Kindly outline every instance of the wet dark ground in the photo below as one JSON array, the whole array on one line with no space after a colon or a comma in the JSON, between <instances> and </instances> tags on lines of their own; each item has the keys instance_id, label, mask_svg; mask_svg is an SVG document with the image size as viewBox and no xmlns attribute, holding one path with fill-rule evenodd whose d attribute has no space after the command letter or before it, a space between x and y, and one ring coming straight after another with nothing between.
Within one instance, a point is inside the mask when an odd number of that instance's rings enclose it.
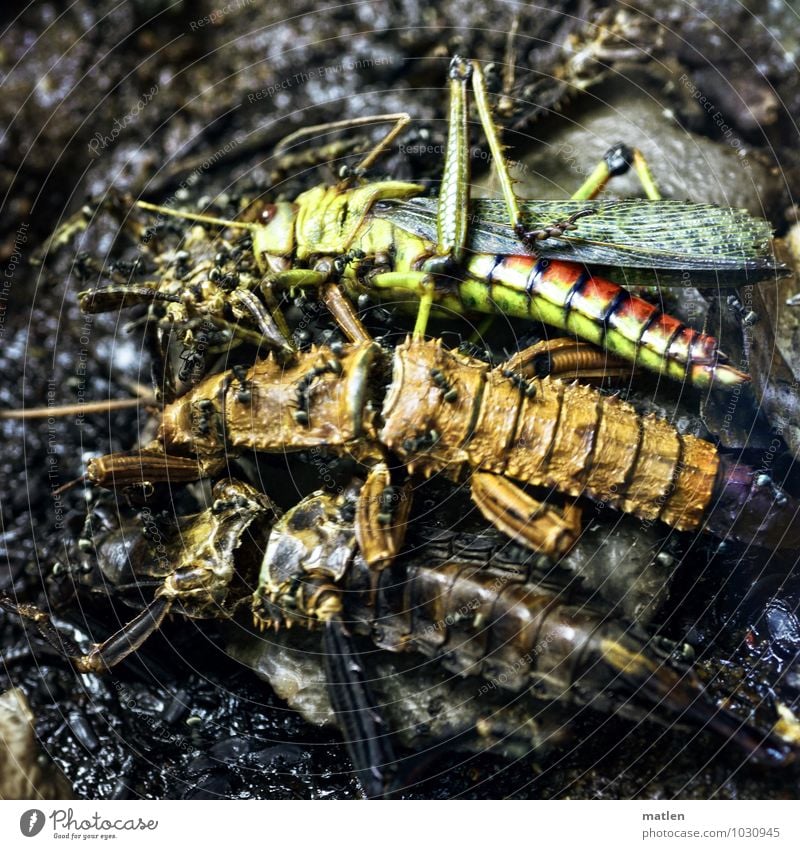
<instances>
[{"instance_id":1,"label":"wet dark ground","mask_svg":"<svg viewBox=\"0 0 800 849\"><path fill-rule=\"evenodd\" d=\"M502 63L512 6L453 2L436 10L413 2L361 4L319 14L314 3L281 17L274 4L244 3L219 19L212 5L142 2L77 4L62 14L60 4L35 3L12 21L0 47L3 68L0 255L5 260L0 355L0 405L6 410L130 396L136 384L149 385L149 360L140 331L124 332L127 316L81 317L74 294L83 286L70 271L78 242L56 253L44 266L29 266L35 248L90 196L104 198L111 189L162 202L176 192L180 202L224 209L241 194L293 192L332 175L332 168L297 176L284 185L269 154L276 141L297 127L350 115L409 110L416 119L403 143L435 145L442 142L446 59L456 51ZM359 795L336 734L313 728L284 706L256 676L226 656L224 632L215 624L174 620L141 653L103 678L75 675L46 643L0 613L0 691L15 683L27 693L43 749L66 774L78 798L176 797L343 798ZM797 34L791 13L765 6L767 28L754 27L737 4L706 4L707 19L677 3L624 14L591 3L573 3L556 12L521 13L508 143L533 148L598 105L591 92L622 78L644 80L689 128L730 154L732 133L761 171L749 200L785 231L798 177L791 123L799 111L793 73ZM439 761L412 795L425 797L795 798L797 772L750 767L715 739L584 715L558 750L510 763L490 755ZM789 575L795 555L779 559L673 535L668 544L678 566L669 600L655 621L666 636L690 642L716 668L727 658L766 694L797 703L798 583ZM149 416L125 412L20 423L2 419L0 588L41 603L55 563L71 562L87 508L80 488L57 498L52 490L81 474L86 456L131 447ZM127 611L85 596L57 611L62 624L98 641L117 627ZM102 258L132 252L111 215L95 219L78 246ZM436 156L395 153L381 167L398 178L435 179L441 166ZM680 79L685 73L722 111L729 133L702 111ZM744 431L756 465L774 436L763 419L758 437ZM566 170L551 185L572 187L579 177ZM711 190L743 191L735 175ZM709 162L686 161L686 169L697 169L696 189ZM788 469L785 446L778 440L774 463ZM700 400L689 395L683 408L695 414ZM677 410L675 396L667 394L666 410ZM649 399L654 388L645 382L639 393ZM155 92L134 116L137 100Z\"/></svg>"}]
</instances>

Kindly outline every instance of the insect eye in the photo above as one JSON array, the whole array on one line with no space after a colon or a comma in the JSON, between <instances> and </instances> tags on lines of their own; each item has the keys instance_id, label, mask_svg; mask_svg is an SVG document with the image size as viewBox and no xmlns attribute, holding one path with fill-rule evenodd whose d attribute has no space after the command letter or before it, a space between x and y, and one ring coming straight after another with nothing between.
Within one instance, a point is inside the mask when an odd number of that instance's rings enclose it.
<instances>
[{"instance_id":1,"label":"insect eye","mask_svg":"<svg viewBox=\"0 0 800 849\"><path fill-rule=\"evenodd\" d=\"M276 208L275 204L267 204L264 208L260 216L262 224L267 224L273 219L275 214Z\"/></svg>"}]
</instances>

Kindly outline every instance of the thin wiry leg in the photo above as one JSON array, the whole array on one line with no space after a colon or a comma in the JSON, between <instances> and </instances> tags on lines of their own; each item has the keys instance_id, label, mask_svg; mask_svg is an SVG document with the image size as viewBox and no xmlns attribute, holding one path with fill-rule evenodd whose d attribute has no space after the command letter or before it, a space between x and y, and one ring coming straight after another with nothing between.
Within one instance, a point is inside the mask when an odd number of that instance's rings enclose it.
<instances>
[{"instance_id":1,"label":"thin wiry leg","mask_svg":"<svg viewBox=\"0 0 800 849\"><path fill-rule=\"evenodd\" d=\"M147 607L115 634L103 642L94 645L89 652L82 652L78 646L55 627L48 613L30 604L18 604L6 596L0 594L0 607L21 617L24 621L33 623L46 641L72 664L79 673L102 672L116 665L138 649L161 625L172 606L172 599L157 595Z\"/></svg>"}]
</instances>

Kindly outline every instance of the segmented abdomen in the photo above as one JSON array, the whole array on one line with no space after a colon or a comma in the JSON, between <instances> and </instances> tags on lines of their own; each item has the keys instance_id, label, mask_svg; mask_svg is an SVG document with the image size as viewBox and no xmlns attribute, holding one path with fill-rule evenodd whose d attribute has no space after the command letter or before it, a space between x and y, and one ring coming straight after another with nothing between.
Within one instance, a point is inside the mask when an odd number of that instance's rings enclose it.
<instances>
[{"instance_id":1,"label":"segmented abdomen","mask_svg":"<svg viewBox=\"0 0 800 849\"><path fill-rule=\"evenodd\" d=\"M526 484L551 488L573 497L585 495L650 521L659 519L681 530L693 530L701 525L714 494L719 460L716 448L709 442L680 434L669 424L653 415L641 416L631 405L586 386L545 378L529 381L501 366L490 371L484 363L446 351L439 343L416 340L396 347L393 381L384 401L381 441L406 463L411 471L426 474L443 473L456 480L472 472L487 472ZM445 401L445 389L453 400Z\"/></svg>"},{"instance_id":2,"label":"segmented abdomen","mask_svg":"<svg viewBox=\"0 0 800 849\"><path fill-rule=\"evenodd\" d=\"M647 520L661 520L681 530L697 529L702 523L714 491L719 461L717 451L711 443L678 433L669 423L652 415L640 416L631 405L587 387L546 378L536 381L533 395L523 395L498 371L489 373L473 435L467 448L471 467L504 475L527 484L556 488L569 496L586 495ZM508 415L515 393L517 406L513 421Z\"/></svg>"},{"instance_id":3,"label":"segmented abdomen","mask_svg":"<svg viewBox=\"0 0 800 849\"><path fill-rule=\"evenodd\" d=\"M484 680L476 689L476 696L495 688L518 692L529 688L539 699L564 700L631 717L680 715L682 719L711 725L752 748L749 734L743 733L741 722L725 722L728 717L707 700L694 677L682 675L665 663L665 657L648 634L629 621L609 617L608 611L587 602L586 597L565 587L551 587L535 582L511 583L505 574L487 568L454 561L424 565L424 558L416 558L406 565L405 581L398 586L397 577L385 572L380 576L372 634L379 646L393 650L417 650L455 673L479 676Z\"/></svg>"},{"instance_id":4,"label":"segmented abdomen","mask_svg":"<svg viewBox=\"0 0 800 849\"><path fill-rule=\"evenodd\" d=\"M747 375L725 364L715 338L698 332L609 280L591 274L583 266L567 262L530 257L478 254L468 261L466 279L459 284L458 295L462 308L539 320L605 348L612 353L645 368L679 380L688 379L697 386L706 387L713 383L724 386L733 386L749 380Z\"/></svg>"}]
</instances>

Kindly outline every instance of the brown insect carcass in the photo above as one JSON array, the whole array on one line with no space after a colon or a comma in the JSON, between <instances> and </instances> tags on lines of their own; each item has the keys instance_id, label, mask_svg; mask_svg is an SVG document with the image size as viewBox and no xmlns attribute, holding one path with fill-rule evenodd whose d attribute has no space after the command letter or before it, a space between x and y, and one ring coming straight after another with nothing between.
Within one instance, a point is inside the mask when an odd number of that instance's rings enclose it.
<instances>
[{"instance_id":1,"label":"brown insect carcass","mask_svg":"<svg viewBox=\"0 0 800 849\"><path fill-rule=\"evenodd\" d=\"M446 671L476 678L475 698L480 700L496 690L529 695L546 702L579 705L637 720L645 718L714 730L758 759L783 764L794 759L797 721L741 719L716 703L689 665L677 659L677 645L653 637L636 624L615 614L563 569L541 570L534 555L519 559L499 545L488 556L485 545L462 544L456 553L430 539L410 547L377 577L360 552L352 519L361 495L356 481L338 495L319 492L303 500L272 527L252 605L255 624L262 629L299 624L311 629L323 629L323 651L331 701L342 725L354 762L372 771L376 791L391 778L395 763L385 745L387 732L375 718L379 708L371 694L363 660L354 650L348 635L355 630L370 637L373 644L393 652L415 652L438 661Z\"/></svg>"},{"instance_id":2,"label":"brown insect carcass","mask_svg":"<svg viewBox=\"0 0 800 849\"><path fill-rule=\"evenodd\" d=\"M468 481L473 500L486 518L515 539L553 557L568 551L580 530L580 510L574 500L583 495L649 521L659 520L679 530L707 530L723 537L782 549L800 544L799 504L766 476L730 460L707 441L679 433L662 418L639 415L633 406L593 388L535 374L542 356L549 356L554 343L542 343L520 352L499 367L445 349L440 341L411 338L388 355L375 342L312 349L286 365L269 356L248 369L211 376L164 409L158 437L137 453L107 455L89 462L88 479L102 485L185 480L216 474L242 452L296 452L319 447L356 458L370 469L356 512L356 532L367 562L384 566L399 548L410 499L398 494L390 469L393 456L412 474L441 474L454 481ZM554 489L568 499L560 509L526 492L526 486Z\"/></svg>"}]
</instances>

